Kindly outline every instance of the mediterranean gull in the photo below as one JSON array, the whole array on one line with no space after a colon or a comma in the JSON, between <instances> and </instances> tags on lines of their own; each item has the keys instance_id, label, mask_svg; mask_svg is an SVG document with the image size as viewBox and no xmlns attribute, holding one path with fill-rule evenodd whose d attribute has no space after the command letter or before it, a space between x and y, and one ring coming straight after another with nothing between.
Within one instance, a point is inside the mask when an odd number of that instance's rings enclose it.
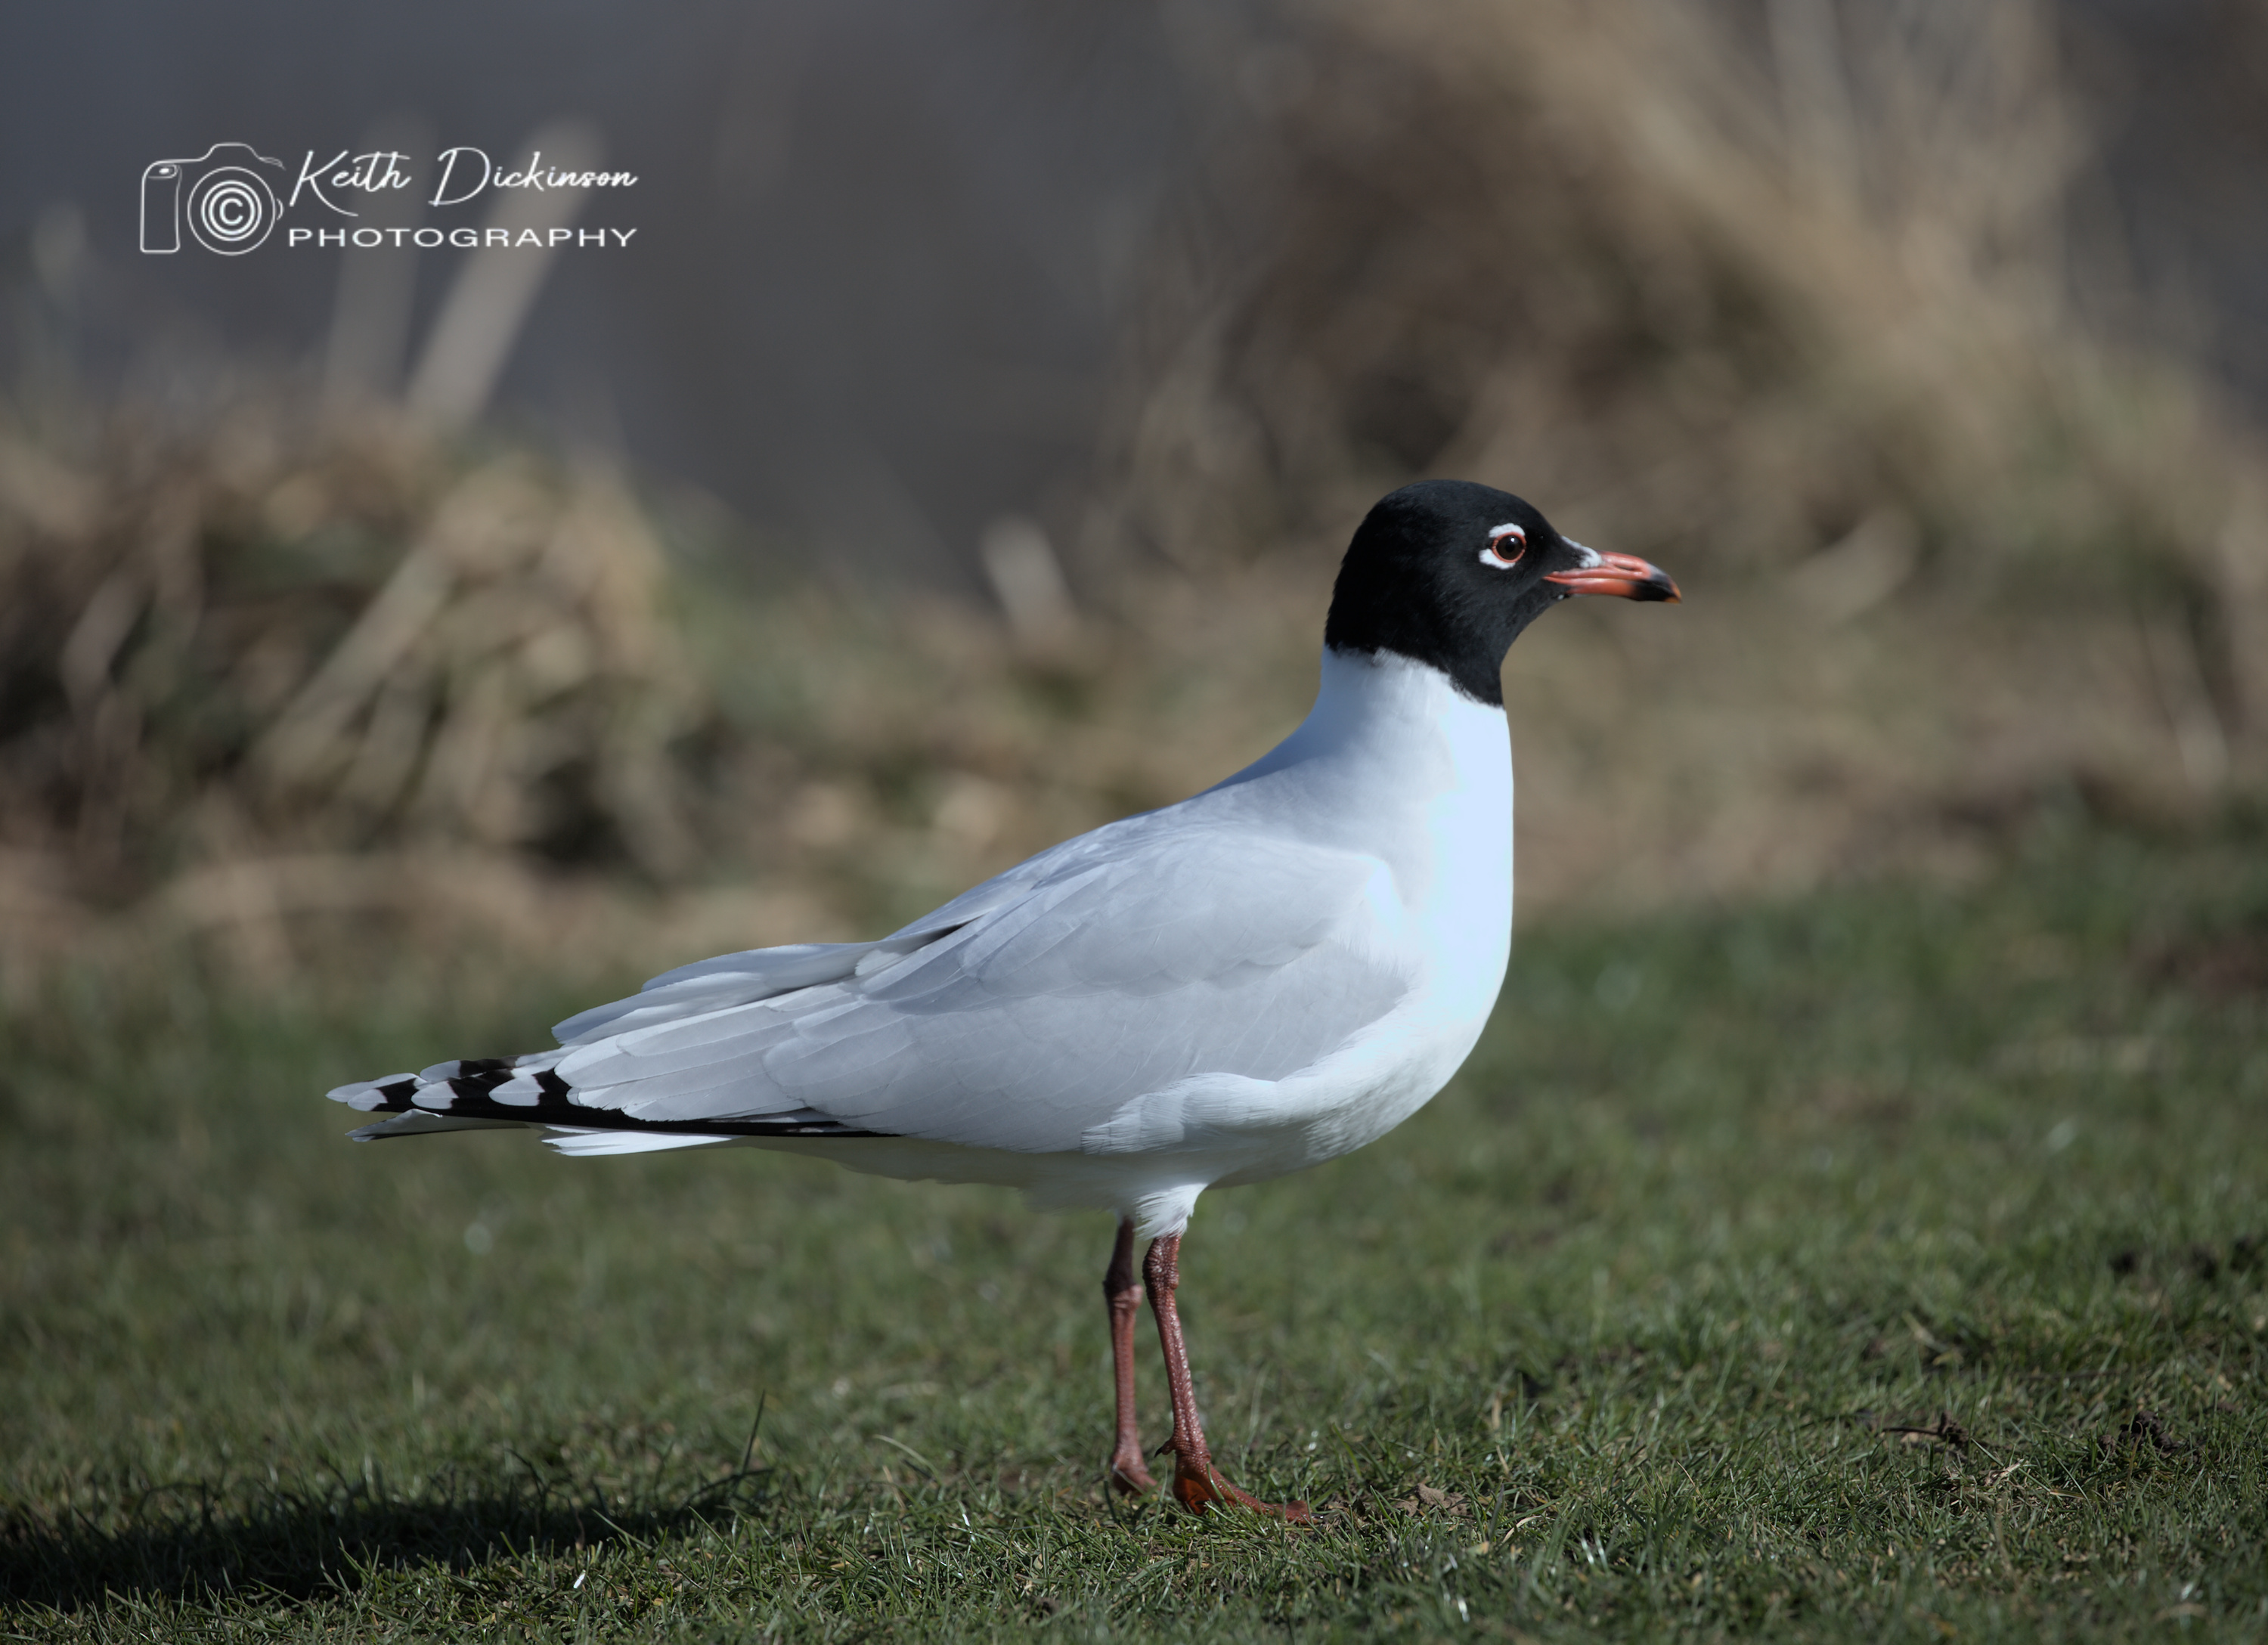
<instances>
[{"instance_id":1,"label":"mediterranean gull","mask_svg":"<svg viewBox=\"0 0 2268 1645\"><path fill-rule=\"evenodd\" d=\"M1394 491L1369 511L1344 557L1326 623L1318 699L1304 722L1267 756L1197 796L1060 843L878 941L776 947L712 958L655 977L636 997L587 1010L557 1026L558 1049L511 1059L460 1060L334 1089L331 1099L386 1118L351 1133L359 1140L532 1124L562 1153L585 1156L735 1143L821 1155L865 1173L1020 1187L1038 1208L1112 1210L1119 1225L1105 1280L1117 1405L1109 1478L1128 1493L1152 1488L1134 1413L1133 1332L1145 1291L1158 1326L1170 1389L1174 1496L1193 1513L1223 1501L1305 1521L1306 1505L1262 1503L1219 1477L1200 1426L1174 1302L1180 1241L1203 1190L1266 1179L1344 1154L1385 1133L1439 1092L1471 1051L1497 998L1508 959L1513 884L1511 756L1499 671L1509 645L1544 609L1577 594L1675 601L1672 579L1646 561L1572 542L1521 498L1476 483L1432 480ZM1150 1239L1138 1282L1133 1250Z\"/></svg>"}]
</instances>

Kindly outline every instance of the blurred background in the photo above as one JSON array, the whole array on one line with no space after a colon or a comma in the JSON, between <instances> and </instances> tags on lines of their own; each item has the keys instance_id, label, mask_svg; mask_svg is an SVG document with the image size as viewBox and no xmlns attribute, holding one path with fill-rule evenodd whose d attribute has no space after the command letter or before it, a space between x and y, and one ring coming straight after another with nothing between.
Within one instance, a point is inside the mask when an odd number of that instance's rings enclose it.
<instances>
[{"instance_id":1,"label":"blurred background","mask_svg":"<svg viewBox=\"0 0 2268 1645\"><path fill-rule=\"evenodd\" d=\"M1462 0L1383 8L1328 0L698 4L308 8L252 0L165 10L96 0L9 7L0 41L0 975L187 948L261 985L512 948L614 976L729 948L872 933L1064 834L1191 793L1266 748L1305 711L1335 557L1371 500L1413 477L1451 474L1521 491L1575 537L1658 560L1686 589L1676 609L1569 608L1521 641L1506 670L1520 769L1522 896L1547 909L1739 898L1878 874L1976 874L2058 816L2184 828L2253 802L2268 764L2268 11L2250 0ZM309 159L399 151L420 187L364 202L370 225L633 231L551 251L289 246L284 228L336 220L303 199L256 248L145 253L146 168L230 143L280 159L279 196ZM429 208L434 157L456 145L636 181Z\"/></svg>"}]
</instances>

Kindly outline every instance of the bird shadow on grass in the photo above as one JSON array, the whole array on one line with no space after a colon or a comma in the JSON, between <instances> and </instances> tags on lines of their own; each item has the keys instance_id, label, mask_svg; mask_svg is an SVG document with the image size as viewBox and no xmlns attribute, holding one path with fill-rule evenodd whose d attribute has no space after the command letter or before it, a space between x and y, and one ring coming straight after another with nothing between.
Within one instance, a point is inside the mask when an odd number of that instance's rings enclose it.
<instances>
[{"instance_id":1,"label":"bird shadow on grass","mask_svg":"<svg viewBox=\"0 0 2268 1645\"><path fill-rule=\"evenodd\" d=\"M355 1485L323 1492L280 1489L255 1506L217 1506L231 1493L201 1481L153 1487L96 1520L74 1508L46 1515L19 1507L0 1511L0 1609L73 1611L119 1598L208 1601L239 1597L299 1601L351 1593L380 1572L435 1567L460 1573L523 1557L552 1558L613 1543L641 1543L688 1531L701 1523L761 1511L773 1493L768 1469L744 1467L679 1496L623 1502L594 1486L561 1489L549 1482L485 1479L467 1489L444 1475L419 1494L382 1494Z\"/></svg>"}]
</instances>

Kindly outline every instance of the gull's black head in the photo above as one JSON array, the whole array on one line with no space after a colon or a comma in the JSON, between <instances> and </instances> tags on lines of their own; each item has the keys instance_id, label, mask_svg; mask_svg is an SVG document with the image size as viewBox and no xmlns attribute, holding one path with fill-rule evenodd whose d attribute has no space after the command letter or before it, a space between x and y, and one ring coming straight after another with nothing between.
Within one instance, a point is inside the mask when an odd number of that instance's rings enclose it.
<instances>
[{"instance_id":1,"label":"gull's black head","mask_svg":"<svg viewBox=\"0 0 2268 1645\"><path fill-rule=\"evenodd\" d=\"M1325 632L1325 645L1347 652L1391 652L1442 670L1463 694L1489 705L1502 705L1499 671L1507 648L1528 623L1555 603L1579 594L1609 594L1638 600L1676 601L1679 594L1668 576L1636 557L1600 553L1562 537L1531 505L1508 493L1468 481L1425 481L1394 491L1374 505L1355 533L1338 573Z\"/></svg>"}]
</instances>

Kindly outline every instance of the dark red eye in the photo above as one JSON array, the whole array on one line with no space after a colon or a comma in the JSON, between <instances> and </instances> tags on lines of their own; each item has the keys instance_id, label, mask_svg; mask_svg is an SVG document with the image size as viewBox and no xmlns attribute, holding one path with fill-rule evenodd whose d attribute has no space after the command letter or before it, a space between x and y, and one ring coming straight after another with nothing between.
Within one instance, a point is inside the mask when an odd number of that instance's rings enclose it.
<instances>
[{"instance_id":1,"label":"dark red eye","mask_svg":"<svg viewBox=\"0 0 2268 1645\"><path fill-rule=\"evenodd\" d=\"M1482 563L1497 569L1510 569L1519 562L1526 551L1525 532L1515 525L1504 525L1491 530L1488 543L1481 550L1479 557Z\"/></svg>"}]
</instances>

